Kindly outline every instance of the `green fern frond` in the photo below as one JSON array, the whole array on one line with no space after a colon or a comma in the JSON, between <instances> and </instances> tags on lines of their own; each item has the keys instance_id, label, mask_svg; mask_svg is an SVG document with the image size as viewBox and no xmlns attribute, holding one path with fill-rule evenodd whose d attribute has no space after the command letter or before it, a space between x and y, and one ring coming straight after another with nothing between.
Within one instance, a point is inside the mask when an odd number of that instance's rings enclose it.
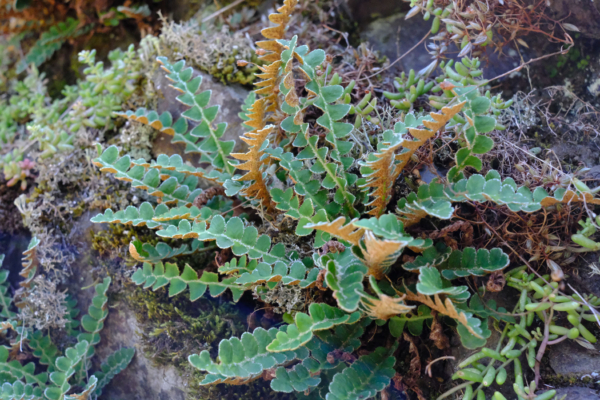
<instances>
[{"instance_id":1,"label":"green fern frond","mask_svg":"<svg viewBox=\"0 0 600 400\"><path fill-rule=\"evenodd\" d=\"M210 223L210 227L207 227L207 222L196 222L192 225L188 220L182 220L177 227L170 225L167 229L159 230L156 234L161 237L172 238L193 238L203 241L210 241L215 240L218 247L222 249L231 248L234 255L238 256L247 255L251 259L255 259L262 258L263 261L269 264L273 264L277 261L288 262L285 252L285 246L281 243L277 244L271 248L271 238L265 234L258 236L258 232L256 228L252 226L245 227L243 221L238 217L234 217L230 219L226 223L224 218L220 215L215 215Z\"/></svg>"},{"instance_id":2,"label":"green fern frond","mask_svg":"<svg viewBox=\"0 0 600 400\"><path fill-rule=\"evenodd\" d=\"M104 387L119 373L127 367L131 361L135 353L135 348L122 348L109 355L106 361L101 366L101 371L95 372L92 377L97 379L97 382L93 391L96 396L100 396Z\"/></svg>"},{"instance_id":3,"label":"green fern frond","mask_svg":"<svg viewBox=\"0 0 600 400\"><path fill-rule=\"evenodd\" d=\"M219 363L213 362L207 349L198 354L193 354L188 358L190 363L199 370L209 372L200 385L208 385L220 383L238 384L244 384L261 376L263 371L273 368L279 365L284 365L298 359L305 359L308 355L307 348L300 348L294 351L274 353L267 350L267 346L272 342L280 331L274 327L267 331L262 328L256 328L253 333L245 332L240 339L234 337L220 342L218 352Z\"/></svg>"},{"instance_id":4,"label":"green fern frond","mask_svg":"<svg viewBox=\"0 0 600 400\"><path fill-rule=\"evenodd\" d=\"M294 350L304 345L312 339L314 332L321 330L329 329L337 325L344 324L352 324L358 321L361 317L361 312L356 312L349 314L340 309L328 305L323 303L311 303L309 307L309 314L301 313L296 313L294 318L295 324L288 326L286 332L281 331L277 333L276 339L267 346L267 350L274 352L278 352Z\"/></svg>"},{"instance_id":5,"label":"green fern frond","mask_svg":"<svg viewBox=\"0 0 600 400\"><path fill-rule=\"evenodd\" d=\"M393 367L396 361L393 354L397 347L397 343L390 348L379 347L372 353L366 356L362 356L349 367L345 369L340 373L336 374L329 386L330 393L326 396L328 400L348 400L360 398L365 399L372 397L389 385L391 379L396 373Z\"/></svg>"},{"instance_id":6,"label":"green fern frond","mask_svg":"<svg viewBox=\"0 0 600 400\"><path fill-rule=\"evenodd\" d=\"M208 287L211 296L216 297L224 293L225 290L230 289L232 293L234 302L238 301L243 293L247 288L243 285L235 284L236 278L232 277L219 281L218 274L210 272L204 271L201 277L187 264L184 266L184 270L180 273L179 269L176 264L159 262L154 265L146 263L132 275L133 282L137 285L143 285L144 289L152 287L152 290L156 290L164 286L169 285L169 296L171 297L181 293L189 288L190 301L194 301L201 297Z\"/></svg>"}]
</instances>

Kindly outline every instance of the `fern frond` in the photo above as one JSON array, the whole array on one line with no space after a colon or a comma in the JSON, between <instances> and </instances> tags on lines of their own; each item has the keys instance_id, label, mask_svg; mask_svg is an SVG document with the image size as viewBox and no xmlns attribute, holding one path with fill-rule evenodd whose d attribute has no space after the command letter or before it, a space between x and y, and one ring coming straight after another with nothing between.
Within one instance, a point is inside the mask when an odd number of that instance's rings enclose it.
<instances>
[{"instance_id":1,"label":"fern frond","mask_svg":"<svg viewBox=\"0 0 600 400\"><path fill-rule=\"evenodd\" d=\"M100 396L104 387L119 373L127 367L131 361L135 353L135 348L122 348L109 355L106 361L101 366L101 370L94 373L93 377L97 378L97 382L93 391L96 396Z\"/></svg>"},{"instance_id":2,"label":"fern frond","mask_svg":"<svg viewBox=\"0 0 600 400\"><path fill-rule=\"evenodd\" d=\"M481 322L478 318L473 318L472 314L462 311L459 312L454 305L450 298L446 298L445 301L441 301L440 295L436 294L433 297L418 293L416 294L411 291L407 288L405 288L406 292L406 300L419 302L424 304L440 313L457 320L461 324L473 335L478 338L482 338L482 334L480 326Z\"/></svg>"},{"instance_id":3,"label":"fern frond","mask_svg":"<svg viewBox=\"0 0 600 400\"><path fill-rule=\"evenodd\" d=\"M569 203L582 203L598 205L600 204L600 198L595 198L593 194L589 192L582 192L570 190L560 188L555 191L554 196L550 196L546 197L539 202L544 207L548 207L560 203L566 204Z\"/></svg>"},{"instance_id":4,"label":"fern frond","mask_svg":"<svg viewBox=\"0 0 600 400\"><path fill-rule=\"evenodd\" d=\"M166 243L160 242L154 246L148 243L143 243L137 240L134 240L129 245L129 253L134 259L140 262L146 262L153 264L163 260L179 256L193 254L201 249L205 249L203 242L195 240L189 245L185 244L177 248L173 248Z\"/></svg>"},{"instance_id":5,"label":"fern frond","mask_svg":"<svg viewBox=\"0 0 600 400\"><path fill-rule=\"evenodd\" d=\"M455 115L461 110L465 103L463 102L451 107L444 107L440 113L430 113L432 120L416 118L412 115L407 116L404 123L399 123L395 125L393 134L391 130L384 134L384 140L380 149L366 162L362 164L365 168L367 182L361 187L374 189L370 194L374 199L366 205L373 207L368 213L375 216L379 216L384 212L391 197L391 190L395 182L415 151L431 138ZM413 139L406 138L405 134L407 129ZM415 128L421 123L425 125L426 129ZM399 154L395 154L399 148L404 148Z\"/></svg>"},{"instance_id":6,"label":"fern frond","mask_svg":"<svg viewBox=\"0 0 600 400\"><path fill-rule=\"evenodd\" d=\"M315 268L308 270L301 261L296 261L289 266L281 262L276 262L272 267L268 264L264 263L259 263L254 270L242 274L235 282L242 285L252 284L253 285L270 282L281 282L285 285L298 285L302 288L309 288L315 285L319 270Z\"/></svg>"},{"instance_id":7,"label":"fern frond","mask_svg":"<svg viewBox=\"0 0 600 400\"><path fill-rule=\"evenodd\" d=\"M10 306L14 300L8 295L9 286L8 281L9 271L1 268L0 273L0 317L1 317L7 320L13 317L16 314L10 310ZM0 254L0 267L2 266L5 256L2 254Z\"/></svg>"},{"instance_id":8,"label":"fern frond","mask_svg":"<svg viewBox=\"0 0 600 400\"><path fill-rule=\"evenodd\" d=\"M358 246L361 238L363 237L365 230L362 228L358 228L353 224L357 219L353 220L346 224L346 220L345 217L339 217L331 222L323 222L309 225L309 227L318 230L328 233L341 239L353 245Z\"/></svg>"},{"instance_id":9,"label":"fern frond","mask_svg":"<svg viewBox=\"0 0 600 400\"><path fill-rule=\"evenodd\" d=\"M283 47L278 41L280 39L284 39L285 32L293 11L298 2L297 0L284 0L284 4L277 9L278 13L273 13L269 15L269 20L278 26L265 28L260 32L265 38L270 40L256 42L256 46L260 48L268 51L268 53L260 57L261 60L271 63L276 62L280 57Z\"/></svg>"},{"instance_id":10,"label":"fern frond","mask_svg":"<svg viewBox=\"0 0 600 400\"><path fill-rule=\"evenodd\" d=\"M69 381L70 379L81 365L82 361L86 358L90 345L86 340L81 340L75 345L66 349L65 351L65 355L56 359L56 370L50 374L50 380L53 385L48 387L44 390L44 396L50 400L64 400L65 395L71 388Z\"/></svg>"},{"instance_id":11,"label":"fern frond","mask_svg":"<svg viewBox=\"0 0 600 400\"><path fill-rule=\"evenodd\" d=\"M109 208L103 214L99 214L92 218L91 217L91 222L98 223L118 223L126 225L131 225L136 227L145 226L151 229L156 229L167 226L168 224L159 222L154 219L169 212L169 208L163 203L159 204L154 208L150 202L143 202L138 209L133 206L129 206L124 210L120 210L116 212Z\"/></svg>"},{"instance_id":12,"label":"fern frond","mask_svg":"<svg viewBox=\"0 0 600 400\"><path fill-rule=\"evenodd\" d=\"M494 248L490 250L484 249L477 250L472 247L468 247L462 250L453 250L449 247L446 247L444 243L440 242L435 245L427 249L413 261L403 264L403 268L410 271L417 271L424 268L435 267L440 270L443 277L449 280L472 275L475 276L484 276L485 274L503 269L509 265L509 257L499 248Z\"/></svg>"},{"instance_id":13,"label":"fern frond","mask_svg":"<svg viewBox=\"0 0 600 400\"><path fill-rule=\"evenodd\" d=\"M6 382L0 387L0 399L5 400L39 400L43 399L43 387L37 386L31 383L25 384L19 380L14 381L14 383Z\"/></svg>"},{"instance_id":14,"label":"fern frond","mask_svg":"<svg viewBox=\"0 0 600 400\"><path fill-rule=\"evenodd\" d=\"M344 324L355 324L361 317L361 312L356 312L349 314L340 309L328 305L324 303L311 303L309 307L309 314L298 312L294 318L295 324L287 326L287 331L280 330L276 335L276 339L267 346L267 350L273 352L280 352L294 350L304 345L313 338L313 332L329 329L337 325Z\"/></svg>"},{"instance_id":15,"label":"fern frond","mask_svg":"<svg viewBox=\"0 0 600 400\"><path fill-rule=\"evenodd\" d=\"M219 105L207 107L210 100L211 91L199 92L202 76L193 77L193 68L184 68L186 63L182 60L174 64L169 63L167 57L157 57L162 69L168 73L167 78L172 82L171 87L182 93L176 100L191 108L182 113L183 118L199 123L189 134L192 138L201 139L193 144L201 155L200 161L208 162L214 167L231 177L235 168L226 160L235 146L235 141L220 141L227 127L227 123L220 123L213 127L213 122L219 110Z\"/></svg>"},{"instance_id":16,"label":"fern frond","mask_svg":"<svg viewBox=\"0 0 600 400\"><path fill-rule=\"evenodd\" d=\"M243 221L238 217L233 217L226 223L224 218L220 215L215 215L212 220L208 228L206 221L196 222L192 225L189 221L185 220L180 221L177 227L171 226L163 230L159 230L156 234L161 237L185 239L190 238L195 238L201 241L209 241L216 240L216 243L219 248L231 248L234 255L239 256L247 254L252 259L262 258L264 262L272 264L278 261L287 262L284 245L280 242L271 248L271 238L265 234L258 236L258 232L256 228L252 226L245 227Z\"/></svg>"},{"instance_id":17,"label":"fern frond","mask_svg":"<svg viewBox=\"0 0 600 400\"><path fill-rule=\"evenodd\" d=\"M93 374L89 379L89 380L83 391L80 393L74 394L76 393L65 395L63 400L91 400L91 396L95 391L98 380Z\"/></svg>"},{"instance_id":18,"label":"fern frond","mask_svg":"<svg viewBox=\"0 0 600 400\"><path fill-rule=\"evenodd\" d=\"M367 355L362 356L349 367L338 373L334 377L329 386L328 400L338 400L365 399L373 397L388 386L392 378L396 373L394 366L396 359L393 355L398 345L397 342L389 348L379 347L372 353Z\"/></svg>"},{"instance_id":19,"label":"fern frond","mask_svg":"<svg viewBox=\"0 0 600 400\"><path fill-rule=\"evenodd\" d=\"M223 383L238 385L244 384L260 377L264 371L280 365L284 365L298 359L305 359L308 355L306 348L300 348L295 351L290 351L278 353L273 353L267 350L267 346L275 339L279 330L275 328L268 330L261 328L256 328L253 333L246 332L242 334L241 340L234 337L220 342L218 352L219 363L213 362L207 349L198 354L193 354L188 357L189 362L197 369L208 372L201 385L209 385Z\"/></svg>"},{"instance_id":20,"label":"fern frond","mask_svg":"<svg viewBox=\"0 0 600 400\"><path fill-rule=\"evenodd\" d=\"M24 381L28 384L36 384L44 388L49 377L47 373L43 373L35 374L35 363L31 362L23 366L16 360L8 361L9 355L9 349L4 346L0 346L0 372L7 375L16 380Z\"/></svg>"},{"instance_id":21,"label":"fern frond","mask_svg":"<svg viewBox=\"0 0 600 400\"><path fill-rule=\"evenodd\" d=\"M234 180L243 182L248 181L253 182L248 186L243 188L240 192L251 199L257 200L268 210L273 209L273 204L270 195L263 178L263 166L269 164L269 156L265 153L263 149L268 143L267 137L273 132L275 126L271 125L265 127L265 109L266 101L258 98L250 109L249 118L245 123L255 129L239 137L250 146L247 153L232 153L231 156L244 162L237 165L237 169L249 171L241 177L235 177Z\"/></svg>"},{"instance_id":22,"label":"fern frond","mask_svg":"<svg viewBox=\"0 0 600 400\"><path fill-rule=\"evenodd\" d=\"M362 283L369 269L354 255L350 249L347 249L340 253L330 253L323 256L318 260L319 265L327 271L325 278L328 287L333 291L333 295L337 302L339 307L345 311L350 312L356 311L360 301L360 294L364 291Z\"/></svg>"},{"instance_id":23,"label":"fern frond","mask_svg":"<svg viewBox=\"0 0 600 400\"><path fill-rule=\"evenodd\" d=\"M103 153L99 144L97 146L99 157L91 161L103 172L108 172L113 173L116 179L129 182L135 187L147 191L151 195L157 197L158 201L167 204L172 204L191 205L192 201L203 191L197 187L198 183L198 177L194 176L186 176L182 173L179 177L171 176L162 183L159 170L155 168L146 168L140 165L133 164L129 155L124 156L119 158L119 152L116 146L110 146Z\"/></svg>"},{"instance_id":24,"label":"fern frond","mask_svg":"<svg viewBox=\"0 0 600 400\"><path fill-rule=\"evenodd\" d=\"M149 263L144 263L142 268L136 270L132 277L132 281L137 285L143 285L144 289L151 288L155 291L164 286L169 285L169 297L179 294L189 288L189 296L191 301L195 301L199 298L209 289L211 297L216 297L222 295L227 289L231 290L234 303L238 301L247 287L245 285L235 284L236 277L230 277L219 281L219 276L215 273L204 271L201 277L186 263L181 273L176 263L165 263L159 262L153 265Z\"/></svg>"},{"instance_id":25,"label":"fern frond","mask_svg":"<svg viewBox=\"0 0 600 400\"><path fill-rule=\"evenodd\" d=\"M384 212L390 199L392 189L396 179L399 174L396 159L396 151L401 147L404 140L403 137L406 133L408 127L415 128L423 123L423 118L415 118L413 114L409 114L405 117L405 121L396 123L394 127L394 131L389 130L384 132L382 142L378 144L378 151L372 154L370 154L366 162L361 162L361 172L366 181L360 188L367 189L369 188L374 189L369 195L375 199L365 205L372 207L368 214L378 216Z\"/></svg>"}]
</instances>

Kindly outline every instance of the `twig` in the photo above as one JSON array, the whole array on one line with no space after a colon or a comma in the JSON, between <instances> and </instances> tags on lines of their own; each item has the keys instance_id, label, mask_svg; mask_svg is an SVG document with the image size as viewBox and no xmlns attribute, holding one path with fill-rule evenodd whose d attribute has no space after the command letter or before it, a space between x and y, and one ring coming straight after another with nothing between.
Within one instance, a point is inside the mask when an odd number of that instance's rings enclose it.
<instances>
[{"instance_id":1,"label":"twig","mask_svg":"<svg viewBox=\"0 0 600 400\"><path fill-rule=\"evenodd\" d=\"M428 363L425 369L425 373L430 377L432 377L431 368L432 365L438 361L449 359L455 360L455 357L453 356L442 356Z\"/></svg>"},{"instance_id":2,"label":"twig","mask_svg":"<svg viewBox=\"0 0 600 400\"><path fill-rule=\"evenodd\" d=\"M224 7L210 15L204 18L201 22L204 23L212 19L242 3L245 0L236 0L236 1Z\"/></svg>"},{"instance_id":3,"label":"twig","mask_svg":"<svg viewBox=\"0 0 600 400\"><path fill-rule=\"evenodd\" d=\"M380 70L376 73L367 77L360 79L356 80L358 81L367 80L380 74L384 71L390 68L399 61L409 54L416 48L425 41L425 40L429 35L432 31L428 31L424 37L416 44L405 53L401 56L396 59L396 60L386 67Z\"/></svg>"}]
</instances>

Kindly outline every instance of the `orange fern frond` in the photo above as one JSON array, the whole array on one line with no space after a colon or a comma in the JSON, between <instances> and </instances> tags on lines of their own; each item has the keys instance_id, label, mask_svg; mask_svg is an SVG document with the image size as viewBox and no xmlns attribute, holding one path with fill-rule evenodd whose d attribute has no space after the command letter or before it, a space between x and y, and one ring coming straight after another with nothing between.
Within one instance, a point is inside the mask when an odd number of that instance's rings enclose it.
<instances>
[{"instance_id":1,"label":"orange fern frond","mask_svg":"<svg viewBox=\"0 0 600 400\"><path fill-rule=\"evenodd\" d=\"M238 165L237 169L249 171L244 175L236 180L241 181L254 181L246 188L242 189L241 193L252 199L259 200L263 206L270 210L273 206L270 195L262 176L262 166L268 163L269 157L264 157L265 152L260 149L275 127L272 125L265 127L265 99L257 99L250 109L248 116L251 120L244 122L255 129L240 137L245 142L249 145L249 149L247 153L232 153L231 156L244 162Z\"/></svg>"},{"instance_id":2,"label":"orange fern frond","mask_svg":"<svg viewBox=\"0 0 600 400\"><path fill-rule=\"evenodd\" d=\"M444 127L447 122L463 108L465 101L454 106L442 108L441 113L430 113L433 121L424 120L423 124L427 129L408 128L413 139L403 138L398 144L385 143L388 146L373 155L377 158L371 161L367 161L364 165L370 168L373 172L366 176L367 181L362 187L375 189L370 195L375 198L368 205L374 207L367 213L374 216L379 216L384 212L391 197L391 190L396 180L416 150L424 144L428 140L434 136L437 131ZM398 154L394 154L401 146L404 149Z\"/></svg>"},{"instance_id":3,"label":"orange fern frond","mask_svg":"<svg viewBox=\"0 0 600 400\"><path fill-rule=\"evenodd\" d=\"M364 177L368 180L361 188L372 188L376 189L370 195L375 198L366 205L374 207L367 213L377 217L383 214L391 196L391 193L395 179L399 175L398 168L395 164L395 151L401 147L401 142L395 145L387 147L382 151L374 154L376 160L365 163L373 172Z\"/></svg>"},{"instance_id":4,"label":"orange fern frond","mask_svg":"<svg viewBox=\"0 0 600 400\"><path fill-rule=\"evenodd\" d=\"M405 288L406 292L406 300L420 302L435 310L456 320L464 326L474 337L482 338L480 334L474 330L472 326L469 323L467 315L463 312L459 312L455 307L451 299L447 298L443 302L437 294L433 297L421 294L420 293L416 294L412 292L407 288Z\"/></svg>"},{"instance_id":5,"label":"orange fern frond","mask_svg":"<svg viewBox=\"0 0 600 400\"><path fill-rule=\"evenodd\" d=\"M466 101L465 101L450 107L446 107L442 108L441 113L430 113L430 115L435 121L430 121L424 120L423 123L427 129L409 128L409 133L417 140L405 140L402 142L402 146L409 150L396 155L396 160L400 161L397 166L398 170L398 175L406 165L414 152L428 140L433 137L435 133L439 130L462 109Z\"/></svg>"},{"instance_id":6,"label":"orange fern frond","mask_svg":"<svg viewBox=\"0 0 600 400\"><path fill-rule=\"evenodd\" d=\"M404 304L404 300L406 296L397 297L393 297L383 294L379 294L379 298L377 299L365 296L361 300L361 304L364 308L368 316L376 319L387 320L399 314L406 314L416 307L414 306L409 306Z\"/></svg>"},{"instance_id":7,"label":"orange fern frond","mask_svg":"<svg viewBox=\"0 0 600 400\"><path fill-rule=\"evenodd\" d=\"M331 222L324 222L317 224L310 225L311 228L325 232L342 239L354 245L359 245L360 240L363 236L364 232L364 228L356 228L353 224L354 220L344 226L345 221L345 217L340 217L335 220Z\"/></svg>"},{"instance_id":8,"label":"orange fern frond","mask_svg":"<svg viewBox=\"0 0 600 400\"><path fill-rule=\"evenodd\" d=\"M277 9L278 13L273 13L269 15L269 20L278 25L273 27L264 28L261 33L264 37L270 40L256 42L256 46L269 52L259 58L266 62L272 63L280 59L281 53L283 50L283 46L276 41L284 38L285 32L293 11L299 0L284 0L283 6Z\"/></svg>"},{"instance_id":9,"label":"orange fern frond","mask_svg":"<svg viewBox=\"0 0 600 400\"><path fill-rule=\"evenodd\" d=\"M406 241L386 240L377 239L371 231L366 231L363 238L362 253L362 260L368 268L369 274L374 276L378 280L382 279L392 265L398 258L401 252L412 239Z\"/></svg>"}]
</instances>

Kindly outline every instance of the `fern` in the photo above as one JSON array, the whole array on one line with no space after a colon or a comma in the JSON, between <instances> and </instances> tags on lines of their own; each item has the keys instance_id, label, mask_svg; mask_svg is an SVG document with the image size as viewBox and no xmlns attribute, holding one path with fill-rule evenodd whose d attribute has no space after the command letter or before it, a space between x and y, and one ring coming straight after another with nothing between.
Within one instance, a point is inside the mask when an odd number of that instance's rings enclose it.
<instances>
[{"instance_id":1,"label":"fern","mask_svg":"<svg viewBox=\"0 0 600 400\"><path fill-rule=\"evenodd\" d=\"M0 399L5 400L37 400L43 398L43 390L40 388L29 383L25 384L18 380L13 383L6 382L2 384L0 395Z\"/></svg>"},{"instance_id":2,"label":"fern","mask_svg":"<svg viewBox=\"0 0 600 400\"><path fill-rule=\"evenodd\" d=\"M340 309L319 303L312 303L309 307L309 314L301 313L297 313L294 318L296 324L287 326L287 332L279 331L276 336L276 339L267 346L267 350L274 352L278 352L294 350L307 343L313 337L313 333L320 330L324 330L340 324L352 324L360 319L360 313L356 312L352 314L348 314Z\"/></svg>"},{"instance_id":3,"label":"fern","mask_svg":"<svg viewBox=\"0 0 600 400\"><path fill-rule=\"evenodd\" d=\"M201 193L201 189L197 189L198 179L196 176L187 176L183 173L176 176L171 176L161 183L160 171L156 169L133 164L129 155L124 156L119 158L119 153L116 146L111 146L102 152L100 144L97 147L99 157L93 160L94 165L98 166L101 171L115 174L115 178L123 181L130 182L132 186L149 192L147 193L158 198L160 202L167 204L176 204L187 205L191 204L197 195Z\"/></svg>"},{"instance_id":4,"label":"fern","mask_svg":"<svg viewBox=\"0 0 600 400\"><path fill-rule=\"evenodd\" d=\"M477 250L471 247L468 247L462 250L453 250L440 242L436 246L425 249L422 255L417 256L414 261L403 264L403 268L410 271L420 270L424 268L435 267L440 270L443 277L449 280L472 275L479 276L506 268L509 264L509 258L500 248L494 248L490 250L484 249Z\"/></svg>"},{"instance_id":5,"label":"fern","mask_svg":"<svg viewBox=\"0 0 600 400\"><path fill-rule=\"evenodd\" d=\"M404 123L397 123L394 127L394 131L389 130L384 133L383 140L378 146L378 152L371 154L367 162L362 163L363 168L362 172L367 181L360 187L374 189L370 195L375 199L366 205L374 207L368 213L375 216L381 215L385 210L389 201L391 190L396 180L416 150L435 134L439 130L455 115L462 109L464 102L454 106L442 108L442 114L430 113L431 119L417 119L412 115L407 116ZM428 129L416 129L422 122ZM414 139L406 138L407 130ZM394 152L403 147L401 152L397 156Z\"/></svg>"},{"instance_id":6,"label":"fern","mask_svg":"<svg viewBox=\"0 0 600 400\"><path fill-rule=\"evenodd\" d=\"M396 360L393 354L397 347L397 343L390 348L379 347L372 353L366 356L362 356L348 368L335 375L329 386L330 392L327 397L328 400L347 400L360 398L365 399L372 397L389 385L391 379L396 373L393 367Z\"/></svg>"},{"instance_id":7,"label":"fern","mask_svg":"<svg viewBox=\"0 0 600 400\"><path fill-rule=\"evenodd\" d=\"M212 362L209 351L205 350L198 354L189 355L189 362L198 370L209 372L200 385L205 385L221 383L240 384L246 383L261 376L262 372L278 365L286 364L295 360L305 358L309 355L305 348L300 348L295 351L273 353L267 350L267 345L273 341L279 331L273 327L267 331L262 328L256 328L253 333L246 332L241 336L241 340L235 337L227 340L222 340L219 345L218 355L219 363Z\"/></svg>"},{"instance_id":8,"label":"fern","mask_svg":"<svg viewBox=\"0 0 600 400\"><path fill-rule=\"evenodd\" d=\"M31 362L23 366L16 360L8 361L9 356L9 352L8 348L4 346L0 346L0 375L8 377L10 382L14 383L16 381L24 381L28 384L35 384L41 387L44 387L48 379L48 374L44 372L35 374L35 363Z\"/></svg>"},{"instance_id":9,"label":"fern","mask_svg":"<svg viewBox=\"0 0 600 400\"><path fill-rule=\"evenodd\" d=\"M142 243L137 240L133 240L129 246L129 252L134 259L141 262L145 262L153 264L163 260L179 256L189 255L201 250L207 250L211 247L205 247L203 242L195 240L190 244L184 244L177 248L173 248L165 243L159 242L154 246L148 243Z\"/></svg>"},{"instance_id":10,"label":"fern","mask_svg":"<svg viewBox=\"0 0 600 400\"><path fill-rule=\"evenodd\" d=\"M307 276L307 270L303 263L299 261L294 261L289 267L285 264L281 262L277 262L272 266L265 263L259 263L254 270L242 274L236 281L237 284L245 285L250 284L257 284L271 282L281 282L285 285L298 285L302 288L309 288L315 285L319 270L315 268L310 269Z\"/></svg>"},{"instance_id":11,"label":"fern","mask_svg":"<svg viewBox=\"0 0 600 400\"><path fill-rule=\"evenodd\" d=\"M203 241L210 241L215 240L218 247L222 249L231 248L234 255L239 256L247 254L251 259L263 258L261 259L268 264L272 264L277 261L288 262L284 247L281 243L271 247L271 238L267 235L258 236L258 232L256 228L252 226L246 227L240 218L234 217L225 223L225 219L221 215L216 215L212 220L208 228L206 222L196 222L192 225L186 220L182 220L177 227L170 225L167 229L159 230L156 234L161 237L174 238L193 238Z\"/></svg>"},{"instance_id":12,"label":"fern","mask_svg":"<svg viewBox=\"0 0 600 400\"><path fill-rule=\"evenodd\" d=\"M109 355L106 361L101 366L101 370L94 373L93 377L97 379L97 383L93 386L95 387L89 392L93 392L96 396L100 396L102 394L102 390L112 379L116 375L126 368L131 361L135 353L135 348L122 348Z\"/></svg>"},{"instance_id":13,"label":"fern","mask_svg":"<svg viewBox=\"0 0 600 400\"><path fill-rule=\"evenodd\" d=\"M30 64L34 64L37 68L47 60L58 50L59 50L67 39L83 35L88 32L93 28L94 24L86 24L80 27L80 21L69 17L64 21L50 27L48 31L44 32L30 50L23 61L18 67L18 72L22 72Z\"/></svg>"},{"instance_id":14,"label":"fern","mask_svg":"<svg viewBox=\"0 0 600 400\"><path fill-rule=\"evenodd\" d=\"M159 262L154 265L146 262L143 267L135 271L131 278L136 285L143 285L144 288L151 288L156 290L164 286L169 285L169 297L174 296L181 293L189 288L190 301L194 301L199 298L209 289L211 296L216 297L224 293L227 288L231 290L233 297L233 301L237 303L247 286L235 283L236 277L227 278L219 281L218 274L205 271L199 279L197 273L190 266L186 264L181 274L176 264Z\"/></svg>"}]
</instances>

